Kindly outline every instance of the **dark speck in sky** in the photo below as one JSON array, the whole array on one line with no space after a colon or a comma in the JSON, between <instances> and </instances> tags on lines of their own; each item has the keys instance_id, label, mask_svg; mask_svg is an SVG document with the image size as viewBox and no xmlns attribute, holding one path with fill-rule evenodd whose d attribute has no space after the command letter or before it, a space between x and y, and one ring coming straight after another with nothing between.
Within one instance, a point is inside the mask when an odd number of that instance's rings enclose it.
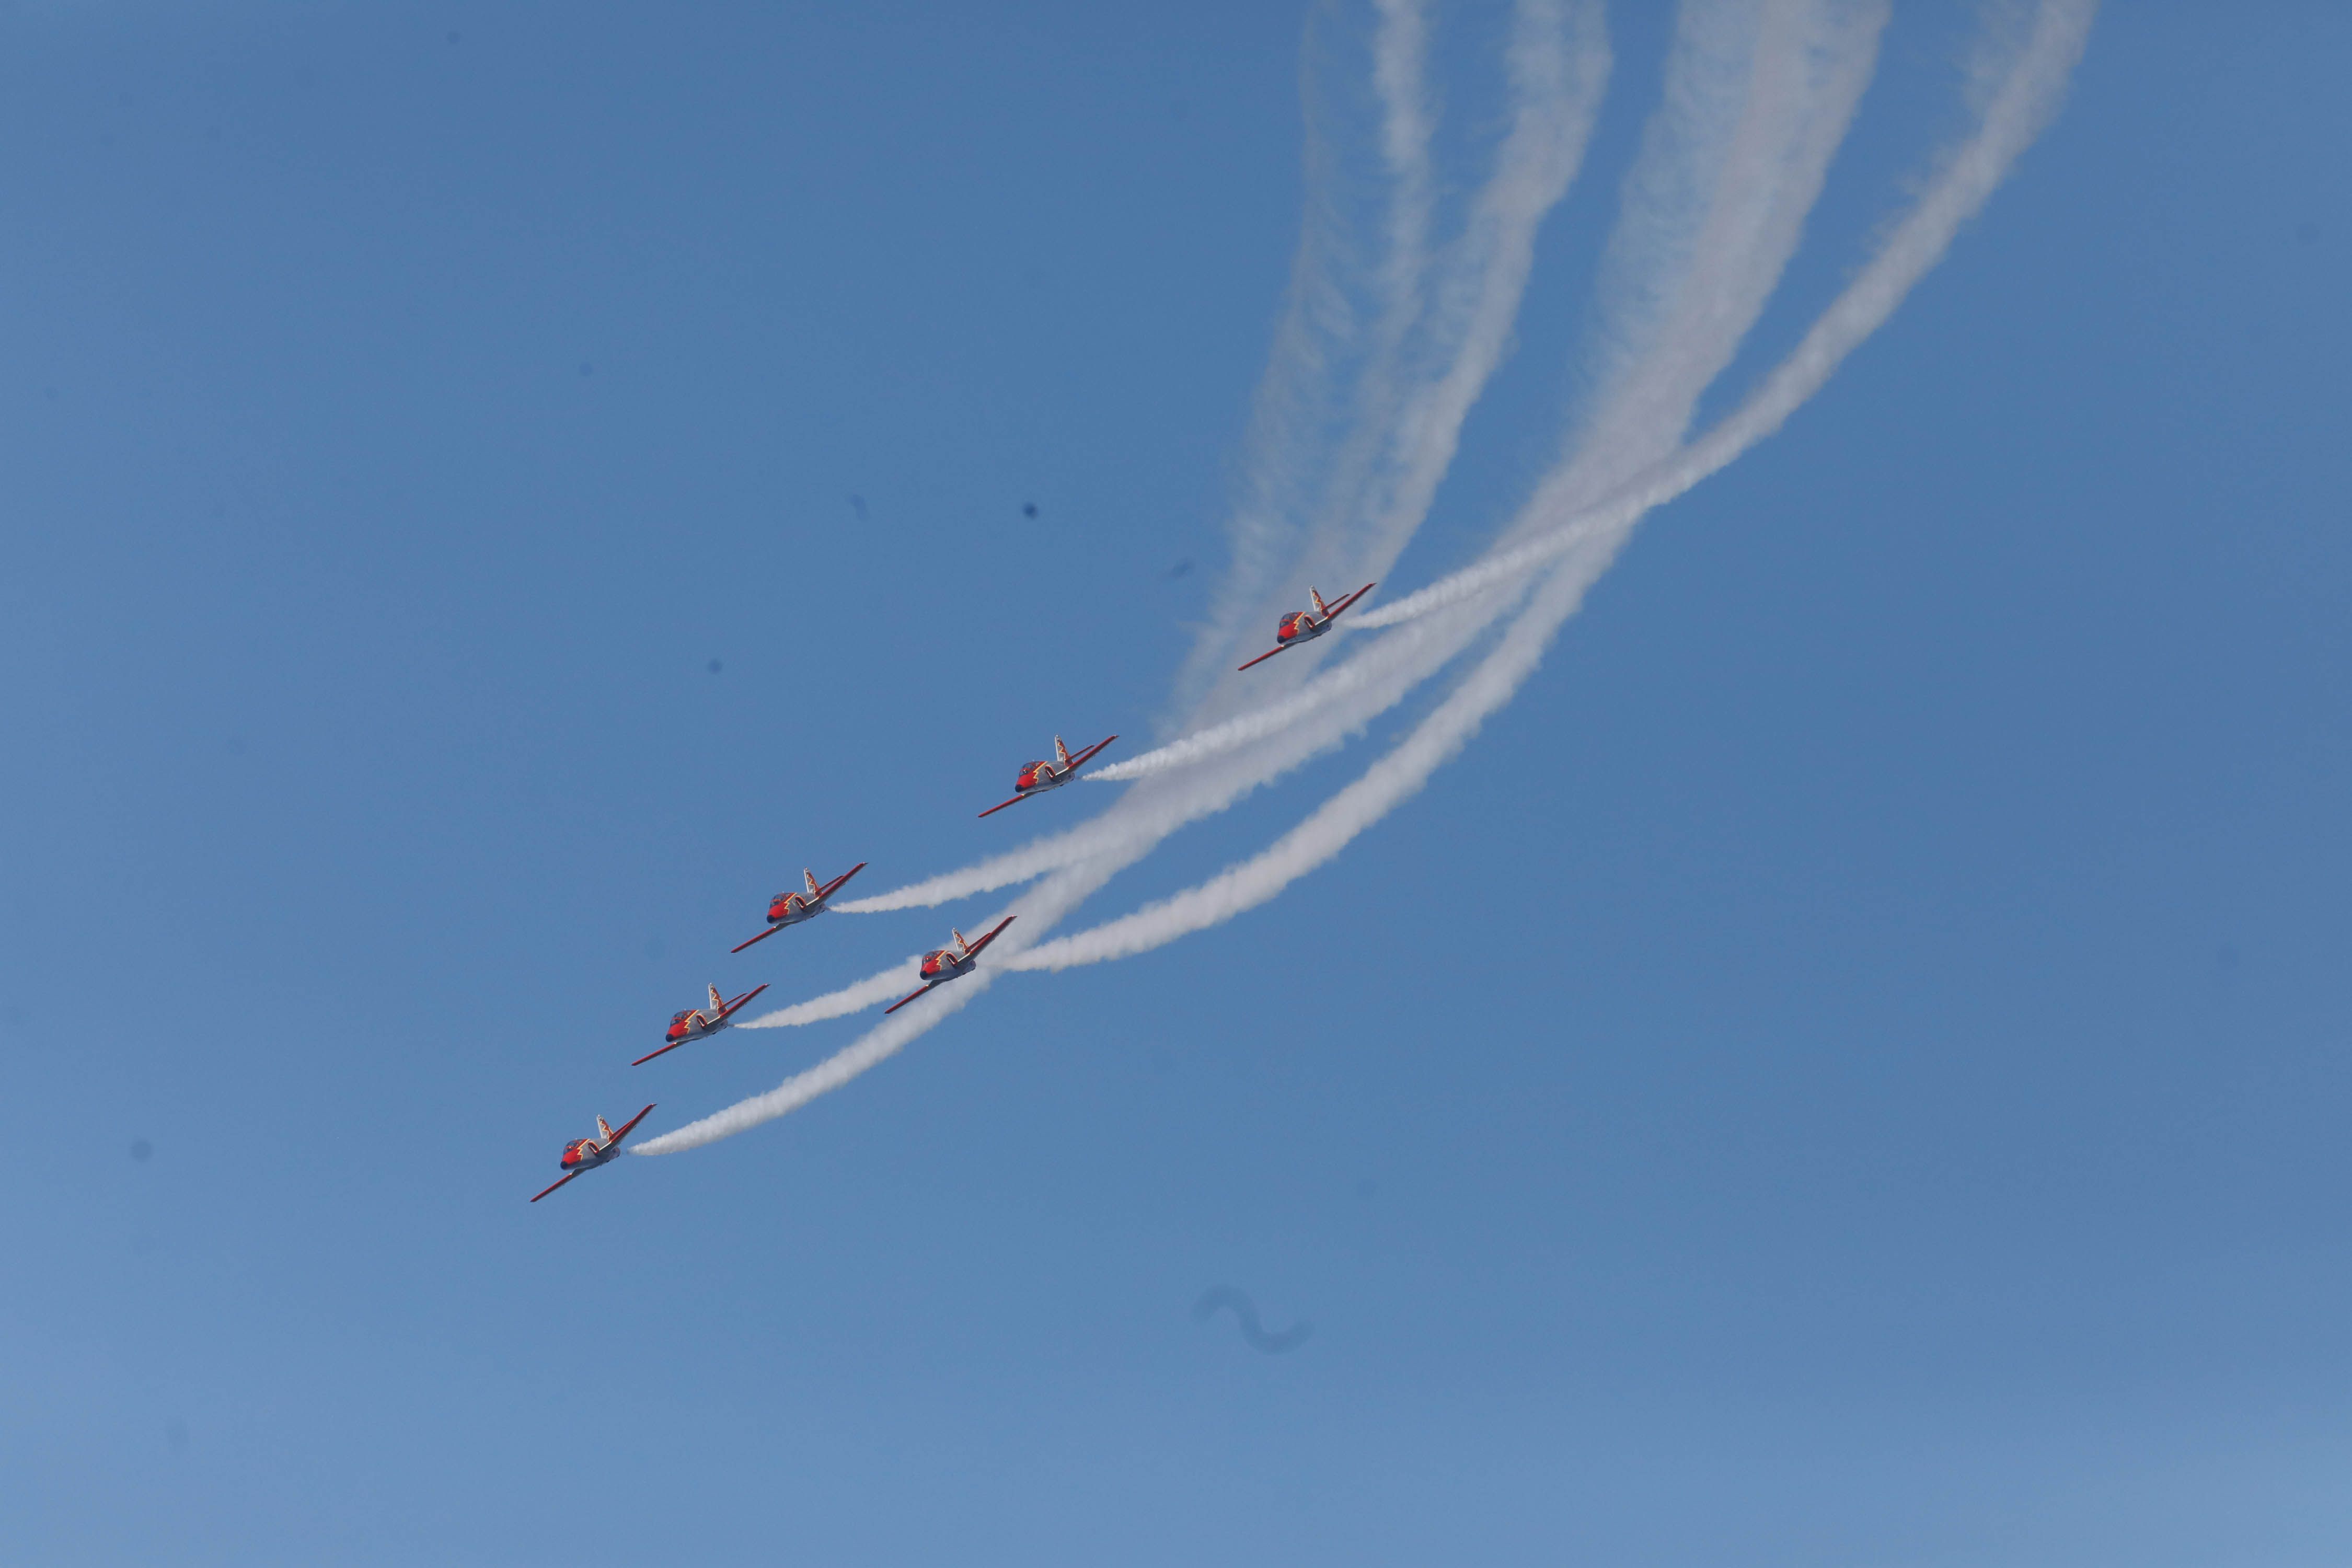
<instances>
[{"instance_id":1,"label":"dark speck in sky","mask_svg":"<svg viewBox=\"0 0 2352 1568\"><path fill-rule=\"evenodd\" d=\"M446 42L450 45L456 45L461 42L462 35L458 30L450 30L446 35Z\"/></svg>"},{"instance_id":2,"label":"dark speck in sky","mask_svg":"<svg viewBox=\"0 0 2352 1568\"><path fill-rule=\"evenodd\" d=\"M594 369L592 362L583 361L579 365L578 372L581 376L587 377L593 374Z\"/></svg>"},{"instance_id":3,"label":"dark speck in sky","mask_svg":"<svg viewBox=\"0 0 2352 1568\"><path fill-rule=\"evenodd\" d=\"M1038 508L1034 502L1026 502L1023 508L1024 517L1035 518L1038 514Z\"/></svg>"},{"instance_id":4,"label":"dark speck in sky","mask_svg":"<svg viewBox=\"0 0 2352 1568\"><path fill-rule=\"evenodd\" d=\"M721 660L712 658L706 666L709 674L716 675L720 673L723 668Z\"/></svg>"},{"instance_id":5,"label":"dark speck in sky","mask_svg":"<svg viewBox=\"0 0 2352 1568\"><path fill-rule=\"evenodd\" d=\"M867 515L866 503L861 495L852 494L847 499L856 517L861 522L866 521Z\"/></svg>"},{"instance_id":6,"label":"dark speck in sky","mask_svg":"<svg viewBox=\"0 0 2352 1568\"><path fill-rule=\"evenodd\" d=\"M130 1147L131 1157L135 1161L143 1163L150 1160L153 1153L153 1146L150 1141L142 1138L134 1141Z\"/></svg>"},{"instance_id":7,"label":"dark speck in sky","mask_svg":"<svg viewBox=\"0 0 2352 1568\"><path fill-rule=\"evenodd\" d=\"M1216 1286L1206 1291L1193 1306L1192 1314L1196 1321L1204 1322L1221 1308L1233 1311L1244 1341L1255 1350L1266 1354L1282 1354L1298 1347L1312 1334L1312 1325L1302 1321L1279 1331L1270 1332L1263 1327L1254 1303L1246 1294L1230 1286Z\"/></svg>"},{"instance_id":8,"label":"dark speck in sky","mask_svg":"<svg viewBox=\"0 0 2352 1568\"><path fill-rule=\"evenodd\" d=\"M1194 564L1189 557L1178 562L1171 567L1166 574L1170 580L1179 579L1189 574Z\"/></svg>"}]
</instances>

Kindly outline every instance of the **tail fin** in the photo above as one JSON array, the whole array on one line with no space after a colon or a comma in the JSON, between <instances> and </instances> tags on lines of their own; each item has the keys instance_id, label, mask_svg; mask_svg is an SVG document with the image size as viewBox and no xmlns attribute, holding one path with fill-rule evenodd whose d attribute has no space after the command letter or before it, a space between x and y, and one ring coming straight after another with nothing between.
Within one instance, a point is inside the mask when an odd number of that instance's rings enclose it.
<instances>
[{"instance_id":1,"label":"tail fin","mask_svg":"<svg viewBox=\"0 0 2352 1568\"><path fill-rule=\"evenodd\" d=\"M715 984L707 986L712 1014L714 1016L724 1009L724 1003Z\"/></svg>"},{"instance_id":2,"label":"tail fin","mask_svg":"<svg viewBox=\"0 0 2352 1568\"><path fill-rule=\"evenodd\" d=\"M951 934L960 952L969 952L969 947L966 940L961 931L951 928Z\"/></svg>"},{"instance_id":3,"label":"tail fin","mask_svg":"<svg viewBox=\"0 0 2352 1568\"><path fill-rule=\"evenodd\" d=\"M1055 749L1057 765L1066 769L1071 763L1071 757L1061 737L1057 734L1055 738Z\"/></svg>"},{"instance_id":4,"label":"tail fin","mask_svg":"<svg viewBox=\"0 0 2352 1568\"><path fill-rule=\"evenodd\" d=\"M614 1131L600 1114L596 1119L601 1143L608 1148L614 1141Z\"/></svg>"},{"instance_id":5,"label":"tail fin","mask_svg":"<svg viewBox=\"0 0 2352 1568\"><path fill-rule=\"evenodd\" d=\"M812 870L805 868L803 873L807 892L814 898L820 893L820 886Z\"/></svg>"},{"instance_id":6,"label":"tail fin","mask_svg":"<svg viewBox=\"0 0 2352 1568\"><path fill-rule=\"evenodd\" d=\"M1315 589L1310 586L1310 596L1316 615L1319 618L1328 618L1329 613L1325 602Z\"/></svg>"}]
</instances>

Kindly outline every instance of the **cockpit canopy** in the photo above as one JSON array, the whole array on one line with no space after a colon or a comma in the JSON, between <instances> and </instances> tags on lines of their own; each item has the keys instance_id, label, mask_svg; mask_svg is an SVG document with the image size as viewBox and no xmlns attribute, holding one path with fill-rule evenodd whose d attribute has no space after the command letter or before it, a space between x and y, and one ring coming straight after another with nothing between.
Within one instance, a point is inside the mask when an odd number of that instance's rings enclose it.
<instances>
[{"instance_id":1,"label":"cockpit canopy","mask_svg":"<svg viewBox=\"0 0 2352 1568\"><path fill-rule=\"evenodd\" d=\"M685 1022L692 1016L692 1010L682 1010L673 1015L670 1022L674 1025Z\"/></svg>"}]
</instances>

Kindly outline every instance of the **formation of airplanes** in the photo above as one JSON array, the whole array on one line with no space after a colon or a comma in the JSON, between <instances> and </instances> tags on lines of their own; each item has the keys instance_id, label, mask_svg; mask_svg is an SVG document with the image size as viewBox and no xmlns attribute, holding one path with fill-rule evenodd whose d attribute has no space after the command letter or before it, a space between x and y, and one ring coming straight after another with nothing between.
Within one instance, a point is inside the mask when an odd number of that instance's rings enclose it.
<instances>
[{"instance_id":1,"label":"formation of airplanes","mask_svg":"<svg viewBox=\"0 0 2352 1568\"><path fill-rule=\"evenodd\" d=\"M952 943L925 953L918 963L919 987L884 1010L892 1014L941 985L973 973L982 953L1018 917L1008 915L976 940L968 941L959 930L951 930ZM630 1064L638 1067L684 1045L709 1037L730 1027L742 1008L769 987L765 983L727 1000L715 984L708 986L708 1006L680 1011L672 1016L660 1047ZM803 869L804 890L788 889L776 895L767 910L767 928L730 951L738 954L780 931L827 912L832 897L868 863L863 860L823 885L810 869ZM1118 736L1114 734L1073 754L1055 735L1053 759L1028 762L1018 771L1013 796L978 814L983 818L1035 795L1064 786ZM1243 670L1328 633L1332 621L1377 585L1369 584L1328 605L1310 587L1311 608L1286 613L1277 625L1276 647L1239 667ZM655 1107L650 1104L616 1130L597 1117L597 1135L567 1142L561 1155L562 1178L530 1199L533 1204L583 1173L614 1159L620 1144Z\"/></svg>"}]
</instances>

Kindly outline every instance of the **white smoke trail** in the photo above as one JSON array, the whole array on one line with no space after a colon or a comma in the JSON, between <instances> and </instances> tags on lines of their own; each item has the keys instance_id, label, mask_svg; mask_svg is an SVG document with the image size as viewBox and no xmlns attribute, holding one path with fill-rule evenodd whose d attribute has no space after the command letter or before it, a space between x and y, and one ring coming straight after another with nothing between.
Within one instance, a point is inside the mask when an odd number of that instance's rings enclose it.
<instances>
[{"instance_id":1,"label":"white smoke trail","mask_svg":"<svg viewBox=\"0 0 2352 1568\"><path fill-rule=\"evenodd\" d=\"M1172 791L1136 793L1104 818L968 871L860 902L857 907L894 906L980 890L973 882L1048 870L1056 860L1070 868L1015 906L1027 919L1014 929L1025 941L1005 942L995 959L998 968L1022 965L1022 947L1042 936L1076 901L1146 852L1182 822L1221 806L1338 738L1360 719L1338 696L1367 694L1362 718L1384 710L1478 632L1475 619L1448 626L1427 625L1387 640L1360 658L1308 682L1318 699L1311 711L1285 712L1275 753L1237 760L1223 778L1188 780ZM1756 79L1749 112L1728 120L1714 141L1688 137L1684 160L1726 163L1731 137L1742 128L1769 148L1782 149L1796 140L1811 100L1769 90L1786 76L1787 58L1803 58L1826 42L1820 14L1795 0L1783 0L1782 10L1804 26L1769 29L1770 47L1748 39ZM1455 372L1437 384L1451 405L1450 428L1414 431L1424 441L1420 463L1405 466L1412 481L1423 485L1412 521L1417 521L1451 453L1471 399L1492 368L1531 260L1532 224L1564 188L1565 172L1527 216L1528 231L1518 247L1502 247L1501 276L1508 308L1502 321L1485 321L1487 331L1465 333L1465 351L1457 354ZM649 1153L695 1146L788 1111L892 1054L930 1024L894 1019L841 1054L774 1090L644 1147ZM1717 33L1739 26L1739 15L1714 0L1697 0L1685 15L1696 20L1693 52L1700 57ZM1717 182L1713 206L1769 205L1779 195L1768 182L1753 181L1740 184L1727 203ZM802 1007L813 1012L863 994L875 998L901 981L896 973ZM1521 74L1556 86L1564 77L1556 61L1544 70L1540 52L1530 52L1539 67ZM1871 40L1862 39L1854 83L1866 79ZM1849 93L1832 107L1832 119L1841 125L1853 100ZM1574 134L1580 140L1591 123L1589 108ZM1850 41L1842 57L1853 61L1858 53ZM1499 174L1497 186L1525 184ZM1116 837L1104 833L1111 826L1127 829ZM1435 471L1422 470L1434 454ZM1772 112L1752 111L1758 101Z\"/></svg>"},{"instance_id":2,"label":"white smoke trail","mask_svg":"<svg viewBox=\"0 0 2352 1568\"><path fill-rule=\"evenodd\" d=\"M635 1146L631 1152L639 1155L666 1154L700 1147L783 1115L839 1087L900 1050L904 1045L961 1008L988 987L993 978L988 970L981 969L890 1017L851 1046L783 1081L774 1089L747 1099L709 1116Z\"/></svg>"},{"instance_id":3,"label":"white smoke trail","mask_svg":"<svg viewBox=\"0 0 2352 1568\"><path fill-rule=\"evenodd\" d=\"M2053 113L2085 43L2097 0L2045 0L2012 66L1989 83L1990 68L1980 63L1974 90L1984 105L1979 131L1944 159L1923 195L1894 230L1867 268L1823 314L1795 350L1743 405L1700 440L1624 490L1616 500L1359 618L1357 630L1392 626L1463 603L1523 575L1594 537L1631 526L1643 512L1679 496L1774 432L1885 320L1948 247Z\"/></svg>"},{"instance_id":4,"label":"white smoke trail","mask_svg":"<svg viewBox=\"0 0 2352 1568\"><path fill-rule=\"evenodd\" d=\"M891 968L844 988L746 1020L740 1026L749 1028L795 1026L843 1016L896 999L919 983L919 957L910 957Z\"/></svg>"},{"instance_id":5,"label":"white smoke trail","mask_svg":"<svg viewBox=\"0 0 2352 1568\"><path fill-rule=\"evenodd\" d=\"M1830 157L1870 75L1885 12L1882 4L1778 2L1762 9L1704 0L1685 9L1663 110L1653 123L1610 254L1612 389L1576 462L1566 466L1543 500L1551 507L1677 442L1697 396L1727 362L1795 247L1799 225L1817 196ZM1289 696L1087 776L1119 783L1184 767L1288 731L1318 709L1378 682L1399 698L1411 683L1389 679L1401 658L1412 655L1423 677L1443 666L1478 628L1475 622L1423 648L1391 649L1319 671ZM911 901L959 896L996 877L1042 870L1103 846L1073 837L901 891ZM1450 459L1467 403L1456 400L1439 439L1414 473L1415 515L1424 514L1438 475ZM1296 755L1268 761L1272 772L1304 760ZM1503 329L1497 324L1483 342L1490 354Z\"/></svg>"},{"instance_id":6,"label":"white smoke trail","mask_svg":"<svg viewBox=\"0 0 2352 1568\"><path fill-rule=\"evenodd\" d=\"M1548 560L1576 550L1576 559L1546 577L1530 609L1513 625L1496 649L1402 746L1262 857L1181 896L1073 938L1007 953L999 967L1053 968L1140 951L1260 902L1330 855L1413 790L1514 693L1555 632L1622 545L1626 529L1595 541L1587 518L1547 533ZM2027 45L2005 79L1985 92L1984 129L1947 161L1937 180L1873 263L1747 405L1692 450L1736 450L1770 432L1899 301L2052 112L2087 33L2092 0L2046 0ZM968 997L881 1027L843 1053L772 1091L642 1146L639 1152L660 1153L699 1145L796 1108L893 1053ZM1036 937L1063 911L1150 846L1132 844L1071 868L1015 907L1054 904L1032 929ZM1731 446L1743 416L1769 420L1743 444ZM1480 584L1463 598L1510 586L1499 580ZM1461 598L1423 610L1459 607Z\"/></svg>"},{"instance_id":7,"label":"white smoke trail","mask_svg":"<svg viewBox=\"0 0 2352 1568\"><path fill-rule=\"evenodd\" d=\"M1511 125L1449 263L1432 331L1444 352L1432 378L1407 398L1378 491L1385 497L1368 535L1351 547L1353 559L1384 570L1424 519L1470 409L1503 357L1532 266L1535 234L1580 168L1611 63L1598 5L1526 0L1517 14L1507 58L1513 101ZM1287 745L1261 776L1238 778L1223 792L1196 798L1180 812L1118 810L966 868L838 906L843 912L862 913L925 907L1007 887L1120 847L1136 836L1156 840L1190 821L1229 805L1242 795L1344 738L1354 721ZM1390 677L1391 663L1412 650L1400 647L1371 666L1309 678L1301 692L1213 731L1083 776L1117 782L1139 778L1268 738L1341 693L1370 689L1404 693ZM1219 659L1233 652L1229 637L1215 646ZM1221 636L1213 626L1202 647Z\"/></svg>"},{"instance_id":8,"label":"white smoke trail","mask_svg":"<svg viewBox=\"0 0 2352 1568\"><path fill-rule=\"evenodd\" d=\"M1355 415L1383 406L1398 350L1419 310L1433 187L1430 156L1431 126L1422 78L1427 35L1420 0L1376 0L1371 78L1381 106L1381 145L1388 194L1380 261L1371 270L1373 327L1361 333L1348 233L1346 180L1342 161L1319 124L1311 31L1301 87L1307 102L1307 212L1281 325L1258 390L1247 437L1241 497L1228 526L1234 557L1175 688L1180 691L1206 686L1240 626L1255 617L1268 585L1289 573L1302 546L1304 521L1318 506L1309 487L1332 488L1327 466L1347 467L1351 442L1330 450L1344 425L1343 402Z\"/></svg>"},{"instance_id":9,"label":"white smoke trail","mask_svg":"<svg viewBox=\"0 0 2352 1568\"><path fill-rule=\"evenodd\" d=\"M1630 523L1612 531L1587 530L1559 549L1566 555L1491 655L1400 745L1266 851L1197 887L1086 931L1040 944L1015 958L1007 967L1053 970L1139 953L1261 904L1339 850L1425 783L1518 688L1537 666L1559 626L1580 605L1586 589L1607 568L1630 531ZM1733 452L1774 429L1853 347L1885 319L2054 112L2086 40L2095 0L2046 0L2026 45L2000 85L1988 92L1979 131L1947 158L1929 189L1800 346L1743 407L1695 448Z\"/></svg>"},{"instance_id":10,"label":"white smoke trail","mask_svg":"<svg viewBox=\"0 0 2352 1568\"><path fill-rule=\"evenodd\" d=\"M1535 232L1580 166L1610 65L1598 1L1521 0L1507 58L1516 111L1492 178L1475 205L1451 287L1442 291L1443 335L1454 338L1450 364L1412 400L1374 548L1385 564L1416 529L1458 442L1459 426L1501 356L1532 266ZM1040 935L1078 901L1172 831L1175 822L1140 832L1105 832L1114 822L1050 837L960 875L838 907L845 911L900 908L983 891L1060 868L1061 875L1015 905ZM703 1144L788 1111L885 1059L970 998L934 1009L922 1002L780 1088L637 1148L656 1154ZM1420 32L1416 7L1385 1L1381 68L1388 107L1388 147L1402 189L1391 235L1398 255L1411 249L1413 211L1426 216L1426 121L1417 121ZM762 1024L797 1022L828 1009L867 1005L907 975L898 969L758 1021ZM1236 580L1268 579L1276 531L1264 510L1236 525ZM1290 310L1276 358L1304 363L1313 290L1297 280L1309 272L1304 240ZM1304 378L1270 372L1261 389L1257 431L1284 427L1296 409L1288 395ZM1196 659L1227 658L1235 637L1218 634L1214 620L1196 649ZM1219 795L1196 789L1178 821L1220 808ZM1001 937L1006 961L1018 953L1023 924ZM1226 804L1269 773L1222 792ZM1397 637L1391 658L1410 651L1410 639ZM1414 147L1425 163L1419 175L1412 166ZM1105 816L1121 817L1132 794ZM1261 493L1272 487L1261 464ZM1417 268L1399 267L1400 280Z\"/></svg>"}]
</instances>

